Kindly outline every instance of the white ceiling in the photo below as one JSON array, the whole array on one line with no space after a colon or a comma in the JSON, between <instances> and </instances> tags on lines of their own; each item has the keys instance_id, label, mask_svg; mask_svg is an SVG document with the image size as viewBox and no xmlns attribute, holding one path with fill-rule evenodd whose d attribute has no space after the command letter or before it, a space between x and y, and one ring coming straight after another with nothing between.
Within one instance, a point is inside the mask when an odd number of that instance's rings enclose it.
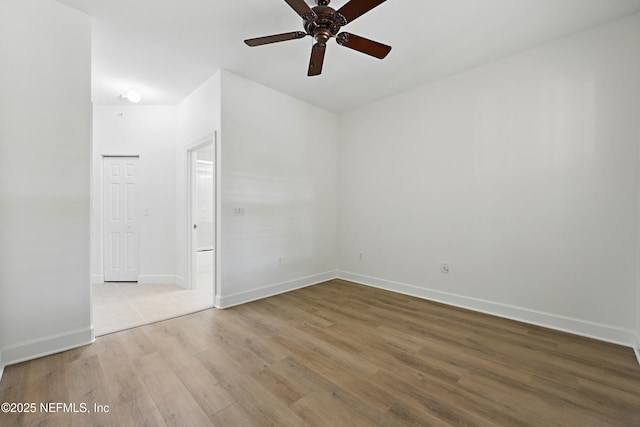
<instances>
[{"instance_id":1,"label":"white ceiling","mask_svg":"<svg viewBox=\"0 0 640 427\"><path fill-rule=\"evenodd\" d=\"M346 26L344 30L393 46L391 53L382 61L342 47L331 41L328 46L322 76L306 77L312 39L307 38L251 48L242 43L244 39L292 31L302 30L302 19L282 0L56 0L93 16L93 101L98 104L118 104L120 94L128 87L136 87L143 95L143 104L176 104L219 69L224 69L329 110L340 112L376 99L406 90L635 12L640 11L640 0L389 0ZM331 6L338 10L348 0L334 0Z\"/></svg>"}]
</instances>

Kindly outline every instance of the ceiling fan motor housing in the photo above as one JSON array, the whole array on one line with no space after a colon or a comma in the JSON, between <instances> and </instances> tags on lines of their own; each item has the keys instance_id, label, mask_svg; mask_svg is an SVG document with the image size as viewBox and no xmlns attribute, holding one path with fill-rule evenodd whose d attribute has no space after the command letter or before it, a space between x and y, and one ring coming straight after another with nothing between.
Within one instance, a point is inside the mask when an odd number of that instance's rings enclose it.
<instances>
[{"instance_id":1,"label":"ceiling fan motor housing","mask_svg":"<svg viewBox=\"0 0 640 427\"><path fill-rule=\"evenodd\" d=\"M346 25L346 19L332 8L328 6L330 0L316 0L318 5L312 8L317 17L314 19L306 19L304 22L304 27L307 33L313 37L319 44L325 44L331 38L336 36L340 30L341 26Z\"/></svg>"}]
</instances>

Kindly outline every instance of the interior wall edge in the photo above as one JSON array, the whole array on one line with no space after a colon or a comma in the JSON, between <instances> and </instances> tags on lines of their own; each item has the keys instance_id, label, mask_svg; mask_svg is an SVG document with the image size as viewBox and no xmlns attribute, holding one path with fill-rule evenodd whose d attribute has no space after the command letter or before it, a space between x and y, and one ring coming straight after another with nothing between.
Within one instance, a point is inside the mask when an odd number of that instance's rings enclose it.
<instances>
[{"instance_id":1,"label":"interior wall edge","mask_svg":"<svg viewBox=\"0 0 640 427\"><path fill-rule=\"evenodd\" d=\"M0 370L7 366L70 350L92 344L95 340L93 327L88 327L74 331L70 331L66 333L53 335L34 340L23 342L1 350L0 353L2 357L1 361Z\"/></svg>"},{"instance_id":2,"label":"interior wall edge","mask_svg":"<svg viewBox=\"0 0 640 427\"><path fill-rule=\"evenodd\" d=\"M636 342L634 348L637 360L640 364L640 221L636 225L637 242L636 249L637 266L636 273ZM637 101L638 108L637 112L640 119L640 84L636 86L636 91L638 95ZM637 203L638 213L637 218L640 220L640 186L639 184L637 195ZM636 59L640 64L640 43L636 43ZM636 26L640 32L640 13L635 14L636 22ZM638 119L638 131L637 135L638 147L640 147L640 122ZM640 168L637 169L638 177L638 183L640 183ZM638 152L638 163L640 166L640 149ZM637 37L635 41L639 41ZM640 83L638 79L637 83Z\"/></svg>"},{"instance_id":3,"label":"interior wall edge","mask_svg":"<svg viewBox=\"0 0 640 427\"><path fill-rule=\"evenodd\" d=\"M616 327L529 309L445 292L392 281L345 271L338 271L338 278L356 283L449 305L504 318L573 334L602 341L634 348L638 352L638 341L634 331Z\"/></svg>"},{"instance_id":4,"label":"interior wall edge","mask_svg":"<svg viewBox=\"0 0 640 427\"><path fill-rule=\"evenodd\" d=\"M337 278L337 271L333 270L325 272L265 286L229 295L216 296L215 304L216 308L224 309L262 299L325 282Z\"/></svg>"}]
</instances>

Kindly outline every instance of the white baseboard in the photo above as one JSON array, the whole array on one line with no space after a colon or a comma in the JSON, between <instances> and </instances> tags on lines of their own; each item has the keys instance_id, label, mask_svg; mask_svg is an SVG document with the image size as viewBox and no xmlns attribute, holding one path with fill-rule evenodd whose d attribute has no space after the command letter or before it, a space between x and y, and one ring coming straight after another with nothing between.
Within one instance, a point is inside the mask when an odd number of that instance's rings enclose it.
<instances>
[{"instance_id":1,"label":"white baseboard","mask_svg":"<svg viewBox=\"0 0 640 427\"><path fill-rule=\"evenodd\" d=\"M187 289L186 288L186 281L183 277L179 276L175 276L175 283L183 288Z\"/></svg>"},{"instance_id":2,"label":"white baseboard","mask_svg":"<svg viewBox=\"0 0 640 427\"><path fill-rule=\"evenodd\" d=\"M633 347L636 340L634 331L582 320L494 302L410 285L344 271L337 271L338 278L361 284L463 308L496 316L583 336L626 346Z\"/></svg>"},{"instance_id":3,"label":"white baseboard","mask_svg":"<svg viewBox=\"0 0 640 427\"><path fill-rule=\"evenodd\" d=\"M5 367L2 361L2 351L0 348L0 382L1 382L4 370L4 366Z\"/></svg>"},{"instance_id":4,"label":"white baseboard","mask_svg":"<svg viewBox=\"0 0 640 427\"><path fill-rule=\"evenodd\" d=\"M138 275L138 283L145 284L178 284L178 277L175 275Z\"/></svg>"},{"instance_id":5,"label":"white baseboard","mask_svg":"<svg viewBox=\"0 0 640 427\"><path fill-rule=\"evenodd\" d=\"M636 342L634 347L634 351L639 364L640 364L640 335L636 335Z\"/></svg>"},{"instance_id":6,"label":"white baseboard","mask_svg":"<svg viewBox=\"0 0 640 427\"><path fill-rule=\"evenodd\" d=\"M92 327L83 329L24 342L2 349L0 353L1 357L0 362L0 370L4 371L4 367L22 362L84 346L93 343L95 340Z\"/></svg>"},{"instance_id":7,"label":"white baseboard","mask_svg":"<svg viewBox=\"0 0 640 427\"><path fill-rule=\"evenodd\" d=\"M104 283L104 275L102 274L92 274L91 277L91 284Z\"/></svg>"},{"instance_id":8,"label":"white baseboard","mask_svg":"<svg viewBox=\"0 0 640 427\"><path fill-rule=\"evenodd\" d=\"M269 285L264 287L241 292L235 294L216 296L214 305L218 308L229 308L238 305L254 301L272 296L324 282L330 280L337 278L336 271L331 271L275 284Z\"/></svg>"}]
</instances>

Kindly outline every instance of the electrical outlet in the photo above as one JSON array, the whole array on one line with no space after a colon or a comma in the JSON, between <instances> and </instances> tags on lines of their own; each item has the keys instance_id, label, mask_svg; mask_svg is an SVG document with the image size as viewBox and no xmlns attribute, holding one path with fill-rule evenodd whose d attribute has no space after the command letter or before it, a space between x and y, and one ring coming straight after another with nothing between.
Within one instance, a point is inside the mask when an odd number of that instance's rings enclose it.
<instances>
[{"instance_id":1,"label":"electrical outlet","mask_svg":"<svg viewBox=\"0 0 640 427\"><path fill-rule=\"evenodd\" d=\"M441 263L440 266L440 272L443 274L449 274L450 270L449 268L449 264L447 263Z\"/></svg>"}]
</instances>

